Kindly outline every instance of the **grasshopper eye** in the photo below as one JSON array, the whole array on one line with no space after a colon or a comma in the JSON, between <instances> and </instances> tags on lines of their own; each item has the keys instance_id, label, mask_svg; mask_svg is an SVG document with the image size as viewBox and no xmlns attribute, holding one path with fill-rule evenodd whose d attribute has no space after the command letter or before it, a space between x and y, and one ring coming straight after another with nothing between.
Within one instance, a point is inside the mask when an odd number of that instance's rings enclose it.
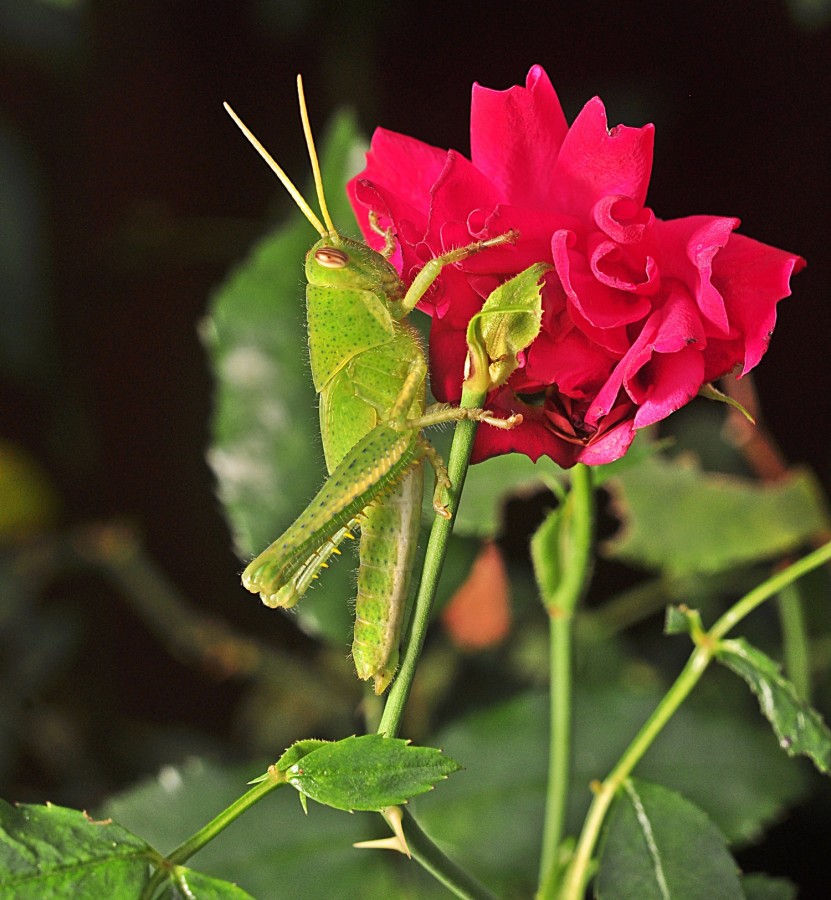
<instances>
[{"instance_id":1,"label":"grasshopper eye","mask_svg":"<svg viewBox=\"0 0 831 900\"><path fill-rule=\"evenodd\" d=\"M327 247L320 247L315 251L314 256L316 262L325 268L334 269L338 269L345 268L349 262L349 258L348 254L339 248Z\"/></svg>"}]
</instances>

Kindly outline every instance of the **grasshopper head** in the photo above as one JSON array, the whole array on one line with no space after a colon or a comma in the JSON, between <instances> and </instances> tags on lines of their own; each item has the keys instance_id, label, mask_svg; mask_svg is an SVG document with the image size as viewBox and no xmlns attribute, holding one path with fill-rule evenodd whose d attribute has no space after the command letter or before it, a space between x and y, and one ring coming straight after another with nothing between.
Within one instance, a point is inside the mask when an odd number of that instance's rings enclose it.
<instances>
[{"instance_id":1,"label":"grasshopper head","mask_svg":"<svg viewBox=\"0 0 831 900\"><path fill-rule=\"evenodd\" d=\"M400 279L394 267L379 253L364 243L340 236L335 233L325 236L313 245L306 257L305 270L309 284L347 289L370 290L376 292L380 289L391 300L400 299L397 295L401 292Z\"/></svg>"}]
</instances>

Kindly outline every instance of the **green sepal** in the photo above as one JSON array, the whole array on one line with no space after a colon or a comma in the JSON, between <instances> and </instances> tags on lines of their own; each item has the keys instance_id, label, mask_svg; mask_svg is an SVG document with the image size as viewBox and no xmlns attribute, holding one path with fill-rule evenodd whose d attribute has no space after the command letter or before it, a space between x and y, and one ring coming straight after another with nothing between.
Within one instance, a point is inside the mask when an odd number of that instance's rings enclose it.
<instances>
[{"instance_id":1,"label":"green sepal","mask_svg":"<svg viewBox=\"0 0 831 900\"><path fill-rule=\"evenodd\" d=\"M735 399L717 389L712 383L708 383L701 386L698 392L698 396L711 400L723 403L739 411L751 424L756 425L755 419L745 407Z\"/></svg>"},{"instance_id":2,"label":"green sepal","mask_svg":"<svg viewBox=\"0 0 831 900\"><path fill-rule=\"evenodd\" d=\"M320 803L342 810L378 810L405 803L411 798L432 789L436 783L461 767L436 748L410 746L408 741L377 734L369 734L325 744L300 758L286 769L287 780L303 795Z\"/></svg>"},{"instance_id":3,"label":"green sepal","mask_svg":"<svg viewBox=\"0 0 831 900\"><path fill-rule=\"evenodd\" d=\"M553 267L546 263L538 263L531 266L494 290L486 300L481 310L471 318L467 331L467 340L470 356L470 371L465 383L466 390L486 392L505 383L519 365L518 354L529 346L538 335L541 327L542 303L541 299L542 277Z\"/></svg>"},{"instance_id":4,"label":"green sepal","mask_svg":"<svg viewBox=\"0 0 831 900\"><path fill-rule=\"evenodd\" d=\"M704 633L700 613L683 605L669 605L666 610L664 629L665 635L689 634L695 637Z\"/></svg>"},{"instance_id":5,"label":"green sepal","mask_svg":"<svg viewBox=\"0 0 831 900\"><path fill-rule=\"evenodd\" d=\"M819 771L825 774L831 774L831 732L819 713L799 697L792 683L783 676L779 666L775 661L742 638L720 641L716 659L742 677L759 700L760 709L771 725L779 741L779 745L789 756L804 755L809 757Z\"/></svg>"},{"instance_id":6,"label":"green sepal","mask_svg":"<svg viewBox=\"0 0 831 900\"><path fill-rule=\"evenodd\" d=\"M303 739L295 742L285 751L274 765L261 775L247 782L248 785L256 785L274 778L273 770L282 773L309 753L329 742L317 739Z\"/></svg>"}]
</instances>

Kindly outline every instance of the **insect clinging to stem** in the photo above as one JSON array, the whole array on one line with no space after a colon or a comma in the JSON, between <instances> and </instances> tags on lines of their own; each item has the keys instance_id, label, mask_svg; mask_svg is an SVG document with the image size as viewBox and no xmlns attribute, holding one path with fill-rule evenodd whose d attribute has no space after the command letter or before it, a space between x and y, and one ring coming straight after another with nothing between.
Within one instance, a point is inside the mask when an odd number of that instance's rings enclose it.
<instances>
[{"instance_id":1,"label":"insect clinging to stem","mask_svg":"<svg viewBox=\"0 0 831 900\"><path fill-rule=\"evenodd\" d=\"M226 103L224 107L276 175L320 237L307 253L305 262L308 339L313 381L319 396L320 430L329 477L304 511L283 534L249 563L242 576L243 585L271 607L293 607L342 543L360 528L359 568L352 653L358 677L373 680L376 693L381 694L393 679L398 663L398 646L420 525L424 459L435 469L436 481L433 504L438 515L450 517L446 501L450 480L441 458L421 431L428 426L468 418L508 430L523 421L519 414L500 420L486 410L426 404L427 359L417 334L406 318L446 266L487 249L517 240L514 231L461 247L429 260L407 288L390 261L395 245L394 235L373 225L386 239L382 253L338 233L329 215L300 76L297 81L300 110L322 220L317 216L289 178Z\"/></svg>"}]
</instances>

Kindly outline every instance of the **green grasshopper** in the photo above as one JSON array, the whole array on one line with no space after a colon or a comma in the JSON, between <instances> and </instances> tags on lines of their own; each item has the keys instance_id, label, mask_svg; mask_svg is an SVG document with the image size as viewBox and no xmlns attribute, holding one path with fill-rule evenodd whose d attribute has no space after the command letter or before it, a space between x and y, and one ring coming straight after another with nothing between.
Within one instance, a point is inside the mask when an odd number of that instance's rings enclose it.
<instances>
[{"instance_id":1,"label":"green grasshopper","mask_svg":"<svg viewBox=\"0 0 831 900\"><path fill-rule=\"evenodd\" d=\"M307 254L305 262L308 333L312 375L319 397L320 428L329 478L298 519L248 565L242 576L243 585L271 607L292 608L354 529L360 528L359 568L352 655L359 678L374 679L375 692L381 695L392 680L398 664L398 646L419 530L423 483L423 459L430 463L437 474L433 505L437 514L450 518L445 498L451 485L443 461L421 431L428 426L468 418L508 430L523 421L520 415L498 420L485 410L426 404L427 361L418 335L406 318L446 266L491 247L517 240L514 232L458 248L428 261L407 289L389 260L395 247L393 234L374 226L386 239L382 253L336 232L328 211L302 87L298 76L300 112L324 225L281 168L226 103L226 110L283 184L320 237Z\"/></svg>"}]
</instances>

